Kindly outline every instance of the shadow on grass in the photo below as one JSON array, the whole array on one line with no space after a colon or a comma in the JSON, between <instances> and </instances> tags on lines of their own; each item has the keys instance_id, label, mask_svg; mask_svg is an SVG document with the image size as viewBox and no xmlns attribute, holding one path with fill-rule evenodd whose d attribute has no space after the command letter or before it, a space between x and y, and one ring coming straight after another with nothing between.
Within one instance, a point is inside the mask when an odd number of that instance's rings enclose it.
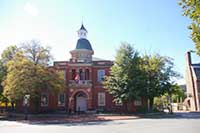
<instances>
[{"instance_id":1,"label":"shadow on grass","mask_svg":"<svg viewBox=\"0 0 200 133\"><path fill-rule=\"evenodd\" d=\"M102 125L107 125L111 124L109 123L113 121L109 120L106 120L104 121L92 121L84 122L86 121L82 122L63 122L65 123L61 122L57 123L58 122L53 123L55 122L45 123L39 123L41 124L35 123L30 123L28 124L34 125L47 126L51 125L66 126L87 126ZM120 125L118 124L125 124L122 122L118 122L114 124Z\"/></svg>"},{"instance_id":2,"label":"shadow on grass","mask_svg":"<svg viewBox=\"0 0 200 133\"><path fill-rule=\"evenodd\" d=\"M136 116L135 118L133 117L122 119L119 121L115 121L118 119L112 120L114 119L107 119L106 116L108 116L109 115L100 114L102 115L97 114L89 115L54 115L52 114L46 115L40 114L42 115L29 115L28 120L24 120L25 116L22 114L18 116L0 116L0 120L9 121L13 121L26 124L43 126L50 125L69 126L76 126L103 125L109 125L110 123L120 125L118 124L124 124L123 120L131 120L150 119L200 119L200 112L196 113L192 112L190 113L177 113L171 114L161 113L157 113L137 114L130 114L127 116ZM114 114L115 115L110 114L109 116L124 116L126 115ZM100 116L102 117L97 117Z\"/></svg>"},{"instance_id":3,"label":"shadow on grass","mask_svg":"<svg viewBox=\"0 0 200 133\"><path fill-rule=\"evenodd\" d=\"M62 115L57 116L51 115L53 116L44 116L30 115L28 116L28 120L24 120L25 116L21 115L19 117L19 115L17 116L0 116L0 121L10 121L22 123L24 124L37 125L45 126L46 125L54 125L71 126L77 126L94 125L106 125L107 123L113 121L111 120L101 118L97 118L99 117L95 115L72 115L66 116L66 115L62 117Z\"/></svg>"}]
</instances>

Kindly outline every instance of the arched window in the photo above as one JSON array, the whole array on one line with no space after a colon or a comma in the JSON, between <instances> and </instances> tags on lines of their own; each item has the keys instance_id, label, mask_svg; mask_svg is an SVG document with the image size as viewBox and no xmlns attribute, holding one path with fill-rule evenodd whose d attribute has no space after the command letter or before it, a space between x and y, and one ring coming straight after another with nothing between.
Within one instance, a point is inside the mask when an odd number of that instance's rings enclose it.
<instances>
[{"instance_id":1,"label":"arched window","mask_svg":"<svg viewBox=\"0 0 200 133\"><path fill-rule=\"evenodd\" d=\"M89 69L86 69L85 72L85 80L89 80Z\"/></svg>"},{"instance_id":2,"label":"arched window","mask_svg":"<svg viewBox=\"0 0 200 133\"><path fill-rule=\"evenodd\" d=\"M79 69L79 74L80 80L83 80L83 73L82 69Z\"/></svg>"},{"instance_id":3,"label":"arched window","mask_svg":"<svg viewBox=\"0 0 200 133\"><path fill-rule=\"evenodd\" d=\"M71 79L74 80L75 80L76 74L76 70L74 69L72 69L72 74Z\"/></svg>"}]
</instances>

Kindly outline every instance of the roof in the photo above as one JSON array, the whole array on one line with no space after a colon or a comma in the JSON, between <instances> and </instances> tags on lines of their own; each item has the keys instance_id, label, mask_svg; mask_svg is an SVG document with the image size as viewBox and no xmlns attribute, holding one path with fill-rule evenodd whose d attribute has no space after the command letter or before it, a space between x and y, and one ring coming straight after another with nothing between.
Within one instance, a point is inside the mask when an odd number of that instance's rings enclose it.
<instances>
[{"instance_id":1,"label":"roof","mask_svg":"<svg viewBox=\"0 0 200 133\"><path fill-rule=\"evenodd\" d=\"M200 63L196 63L198 64L192 64L193 67L200 67Z\"/></svg>"},{"instance_id":2,"label":"roof","mask_svg":"<svg viewBox=\"0 0 200 133\"><path fill-rule=\"evenodd\" d=\"M92 50L93 51L92 47L90 43L87 39L83 38L79 38L81 39L78 39L76 46L76 49L83 49Z\"/></svg>"},{"instance_id":3,"label":"roof","mask_svg":"<svg viewBox=\"0 0 200 133\"><path fill-rule=\"evenodd\" d=\"M96 58L98 57L96 57L92 57L92 61L101 61L106 59Z\"/></svg>"},{"instance_id":4,"label":"roof","mask_svg":"<svg viewBox=\"0 0 200 133\"><path fill-rule=\"evenodd\" d=\"M113 62L108 60L104 60L94 61L93 59L93 66L109 66L109 67L113 65Z\"/></svg>"},{"instance_id":5,"label":"roof","mask_svg":"<svg viewBox=\"0 0 200 133\"><path fill-rule=\"evenodd\" d=\"M200 68L195 68L194 66L194 72L198 80L199 78L200 80Z\"/></svg>"},{"instance_id":6,"label":"roof","mask_svg":"<svg viewBox=\"0 0 200 133\"><path fill-rule=\"evenodd\" d=\"M82 23L80 30L84 30L87 31L83 24Z\"/></svg>"},{"instance_id":7,"label":"roof","mask_svg":"<svg viewBox=\"0 0 200 133\"><path fill-rule=\"evenodd\" d=\"M191 64L192 67L194 71L195 76L196 74L197 79L200 79L200 63L194 63L196 64Z\"/></svg>"}]
</instances>

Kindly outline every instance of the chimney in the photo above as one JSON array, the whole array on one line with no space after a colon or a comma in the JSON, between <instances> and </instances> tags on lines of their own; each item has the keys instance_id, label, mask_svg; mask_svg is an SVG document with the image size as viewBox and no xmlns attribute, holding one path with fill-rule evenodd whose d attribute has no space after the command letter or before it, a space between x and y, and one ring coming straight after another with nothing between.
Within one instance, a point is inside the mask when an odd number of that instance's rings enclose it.
<instances>
[{"instance_id":1,"label":"chimney","mask_svg":"<svg viewBox=\"0 0 200 133\"><path fill-rule=\"evenodd\" d=\"M191 56L191 52L188 51L186 54L186 63L189 65L193 64L192 63Z\"/></svg>"}]
</instances>

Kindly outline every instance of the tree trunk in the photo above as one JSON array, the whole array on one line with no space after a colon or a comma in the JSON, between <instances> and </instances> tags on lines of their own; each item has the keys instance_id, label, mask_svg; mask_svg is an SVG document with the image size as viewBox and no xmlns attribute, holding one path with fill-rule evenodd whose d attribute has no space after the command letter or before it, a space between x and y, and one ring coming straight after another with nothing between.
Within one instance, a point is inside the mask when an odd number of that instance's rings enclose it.
<instances>
[{"instance_id":1,"label":"tree trunk","mask_svg":"<svg viewBox=\"0 0 200 133\"><path fill-rule=\"evenodd\" d=\"M173 114L172 103L172 95L170 93L170 104L169 102L170 106L170 110L169 113L172 114Z\"/></svg>"},{"instance_id":2,"label":"tree trunk","mask_svg":"<svg viewBox=\"0 0 200 133\"><path fill-rule=\"evenodd\" d=\"M14 111L14 102L11 102L11 110Z\"/></svg>"},{"instance_id":3,"label":"tree trunk","mask_svg":"<svg viewBox=\"0 0 200 133\"><path fill-rule=\"evenodd\" d=\"M153 98L149 98L150 102L149 105L150 103L149 107L150 105L149 110L151 112L153 112L154 106L153 107L154 101L154 96Z\"/></svg>"}]
</instances>

